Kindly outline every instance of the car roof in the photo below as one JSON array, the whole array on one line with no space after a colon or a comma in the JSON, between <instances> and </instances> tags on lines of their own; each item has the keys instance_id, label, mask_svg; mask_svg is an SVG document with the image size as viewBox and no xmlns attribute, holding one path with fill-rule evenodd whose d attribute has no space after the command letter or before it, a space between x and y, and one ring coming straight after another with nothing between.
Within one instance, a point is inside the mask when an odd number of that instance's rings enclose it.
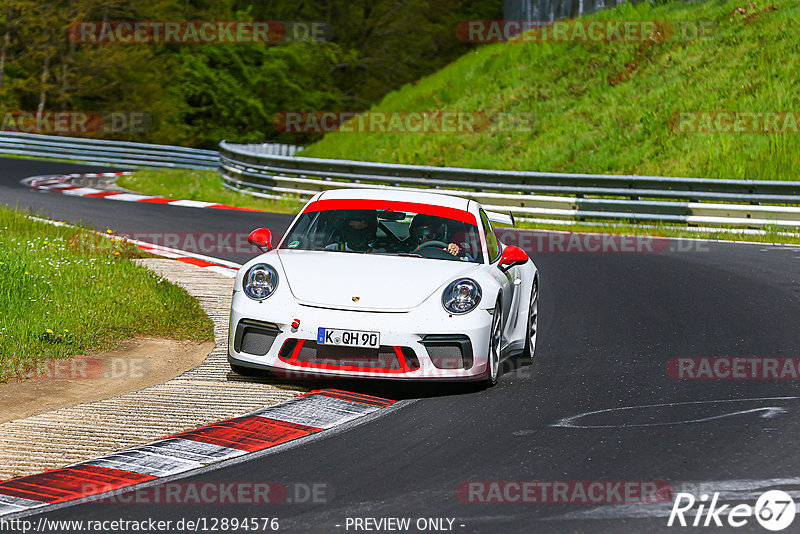
<instances>
[{"instance_id":1,"label":"car roof","mask_svg":"<svg viewBox=\"0 0 800 534\"><path fill-rule=\"evenodd\" d=\"M351 200L388 200L404 202L412 202L451 208L465 211L469 211L469 200L453 196L414 190L382 189L338 189L323 191L316 200L338 200L342 199Z\"/></svg>"}]
</instances>

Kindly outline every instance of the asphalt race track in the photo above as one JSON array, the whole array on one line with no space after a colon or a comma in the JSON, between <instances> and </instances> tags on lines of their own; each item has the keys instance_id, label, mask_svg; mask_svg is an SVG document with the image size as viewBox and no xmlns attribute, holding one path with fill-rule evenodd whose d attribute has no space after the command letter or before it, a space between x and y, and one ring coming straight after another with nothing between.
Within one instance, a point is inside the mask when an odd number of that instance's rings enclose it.
<instances>
[{"instance_id":1,"label":"asphalt race track","mask_svg":"<svg viewBox=\"0 0 800 534\"><path fill-rule=\"evenodd\" d=\"M181 482L280 482L291 489L296 484L325 484L325 497L312 502L265 505L214 505L80 504L40 514L52 519L146 519L277 517L284 532L354 532L353 518L400 518L453 518L453 532L663 532L696 530L666 525L671 503L637 505L569 502L472 502L456 490L473 481L667 481L676 491L705 483L707 491L728 494L729 502L754 504L755 496L771 488L787 489L800 486L800 389L796 380L676 380L667 375L667 361L681 357L800 357L800 248L682 241L679 249L661 253L542 253L534 256L541 276L540 330L535 362L504 373L496 387L483 391L461 386L418 386L350 382L325 384L404 401L381 418L186 479ZM111 169L19 159L0 159L0 203L33 208L50 217L128 232L246 232L263 225L283 234L290 216L117 202L33 191L18 183L25 176ZM744 528L706 528L711 531L766 532L752 517ZM243 254L227 254L226 259L243 262Z\"/></svg>"},{"instance_id":2,"label":"asphalt race track","mask_svg":"<svg viewBox=\"0 0 800 534\"><path fill-rule=\"evenodd\" d=\"M124 169L108 167L81 165L49 161L0 158L0 204L30 208L53 219L69 222L78 222L103 230L110 228L122 234L173 233L181 235L188 233L218 232L224 229L246 234L256 226L285 229L292 220L292 216L284 214L260 214L230 210L210 210L132 202L105 201L101 199L74 197L42 191L36 191L18 182L23 178L38 175L119 171ZM234 261L242 263L259 251L253 247L253 254L231 253L216 255ZM220 220L226 221L220 226Z\"/></svg>"}]
</instances>

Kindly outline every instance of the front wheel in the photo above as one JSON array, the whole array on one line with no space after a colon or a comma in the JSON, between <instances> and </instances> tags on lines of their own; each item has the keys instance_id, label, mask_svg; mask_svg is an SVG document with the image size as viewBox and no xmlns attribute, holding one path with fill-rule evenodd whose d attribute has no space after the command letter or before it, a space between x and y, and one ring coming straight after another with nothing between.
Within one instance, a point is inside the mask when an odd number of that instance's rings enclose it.
<instances>
[{"instance_id":1,"label":"front wheel","mask_svg":"<svg viewBox=\"0 0 800 534\"><path fill-rule=\"evenodd\" d=\"M490 334L487 358L487 375L486 382L488 387L494 386L498 381L500 366L500 354L503 325L502 316L502 307L499 298L495 306Z\"/></svg>"},{"instance_id":2,"label":"front wheel","mask_svg":"<svg viewBox=\"0 0 800 534\"><path fill-rule=\"evenodd\" d=\"M538 327L538 300L539 296L538 289L538 278L535 278L533 284L529 308L526 332L526 337L524 353L524 357L528 359L532 362L534 357Z\"/></svg>"}]
</instances>

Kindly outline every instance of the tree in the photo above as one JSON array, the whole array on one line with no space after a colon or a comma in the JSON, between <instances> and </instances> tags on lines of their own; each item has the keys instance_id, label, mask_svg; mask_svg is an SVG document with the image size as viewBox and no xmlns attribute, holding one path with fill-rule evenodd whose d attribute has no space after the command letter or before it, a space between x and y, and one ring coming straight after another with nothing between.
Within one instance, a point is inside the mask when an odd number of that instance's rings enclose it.
<instances>
[{"instance_id":1,"label":"tree","mask_svg":"<svg viewBox=\"0 0 800 534\"><path fill-rule=\"evenodd\" d=\"M279 137L272 125L276 113L287 110L336 109L342 92L334 83L332 72L335 65L347 59L347 55L333 43L294 43L283 46L271 46L257 43L245 45L232 44L186 49L182 52L182 68L178 83L187 105L185 121L197 135L193 140L198 145L214 145L222 138L242 142L256 142Z\"/></svg>"},{"instance_id":2,"label":"tree","mask_svg":"<svg viewBox=\"0 0 800 534\"><path fill-rule=\"evenodd\" d=\"M0 111L11 110L120 112L131 111L149 113L153 123L147 132L101 132L106 137L213 147L222 138L251 141L282 140L293 142L308 140L284 135L272 128L273 117L278 111L365 110L388 92L442 67L473 46L456 39L455 28L461 19L501 17L501 0L277 0L255 4L238 0L66 0L56 3L43 0L6 0L0 14ZM325 22L330 29L329 42L304 42L213 44L104 44L77 42L69 38L68 27L78 21L145 21L207 20L308 21Z\"/></svg>"}]
</instances>

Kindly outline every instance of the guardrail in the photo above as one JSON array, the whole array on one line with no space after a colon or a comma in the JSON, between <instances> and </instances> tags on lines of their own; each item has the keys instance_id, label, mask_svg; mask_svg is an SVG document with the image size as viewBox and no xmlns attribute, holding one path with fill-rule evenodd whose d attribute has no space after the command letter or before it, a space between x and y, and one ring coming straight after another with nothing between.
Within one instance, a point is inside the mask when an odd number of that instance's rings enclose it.
<instances>
[{"instance_id":1,"label":"guardrail","mask_svg":"<svg viewBox=\"0 0 800 534\"><path fill-rule=\"evenodd\" d=\"M122 165L212 169L218 166L219 156L217 151L165 145L71 137L56 136L11 132L0 132L0 153L39 157L59 158L97 163L104 163Z\"/></svg>"},{"instance_id":2,"label":"guardrail","mask_svg":"<svg viewBox=\"0 0 800 534\"><path fill-rule=\"evenodd\" d=\"M695 225L722 225L740 227L800 227L800 181L725 180L647 176L572 174L451 168L308 158L293 156L302 148L292 145L270 144L236 145L221 141L220 152L174 146L9 132L0 132L0 153L40 157L50 157L119 165L197 168L218 168L226 187L256 196L304 200L321 190L351 187L396 188L423 188L475 199L491 210L511 212L518 218L573 220L622 220L638 222L665 222Z\"/></svg>"},{"instance_id":3,"label":"guardrail","mask_svg":"<svg viewBox=\"0 0 800 534\"><path fill-rule=\"evenodd\" d=\"M236 145L242 151L257 155L270 155L293 156L305 147L295 145L268 143L262 143L260 144L242 144Z\"/></svg>"},{"instance_id":4,"label":"guardrail","mask_svg":"<svg viewBox=\"0 0 800 534\"><path fill-rule=\"evenodd\" d=\"M227 187L253 195L271 198L295 197L303 200L324 189L355 187L384 188L422 188L474 199L489 209L511 212L518 218L585 220L605 220L682 223L692 225L722 225L740 227L762 227L772 225L784 227L800 227L800 181L721 180L713 179L620 175L569 174L538 172L504 171L390 164L258 154L244 146L221 141L220 146L220 173Z\"/></svg>"}]
</instances>

